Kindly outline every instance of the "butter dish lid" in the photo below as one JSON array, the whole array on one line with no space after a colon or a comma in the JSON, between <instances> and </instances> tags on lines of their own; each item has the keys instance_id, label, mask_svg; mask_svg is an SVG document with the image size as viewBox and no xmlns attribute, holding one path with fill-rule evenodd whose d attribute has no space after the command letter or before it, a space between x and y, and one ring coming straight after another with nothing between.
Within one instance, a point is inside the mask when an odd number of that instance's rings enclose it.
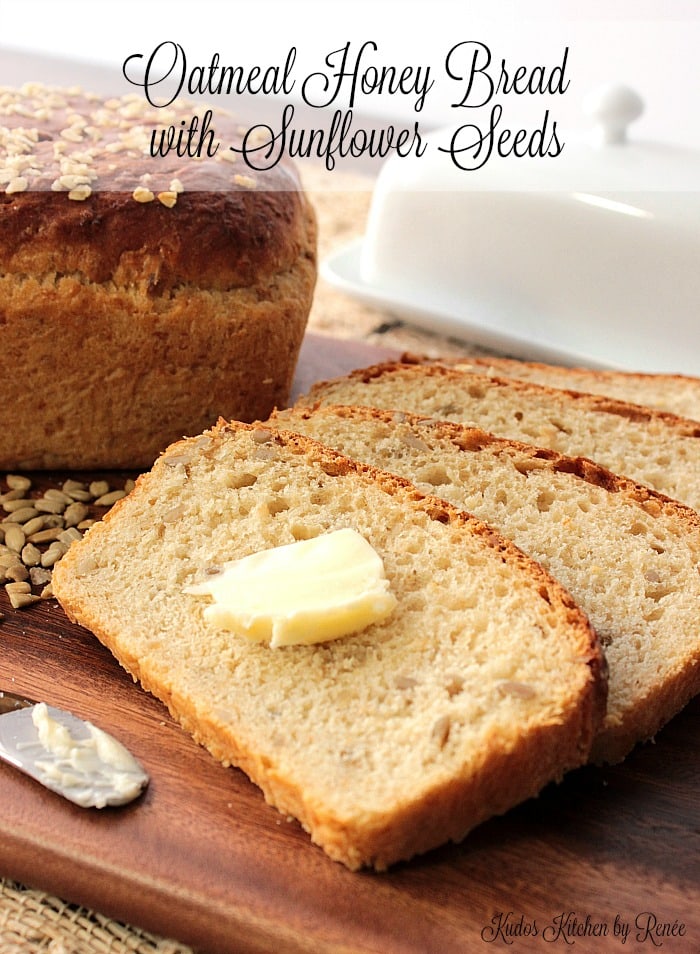
<instances>
[{"instance_id":1,"label":"butter dish lid","mask_svg":"<svg viewBox=\"0 0 700 954\"><path fill-rule=\"evenodd\" d=\"M454 128L435 131L423 156L387 159L376 181L364 237L321 263L323 277L345 292L422 327L521 357L592 366L700 375L700 152L668 144L635 141L630 128L643 111L642 98L625 86L608 86L592 92L584 103L590 122L580 134L565 137L565 147L557 158L492 157L474 172L458 166L447 150L457 142Z\"/></svg>"},{"instance_id":2,"label":"butter dish lid","mask_svg":"<svg viewBox=\"0 0 700 954\"><path fill-rule=\"evenodd\" d=\"M469 149L470 126L437 130L430 138L435 149L417 162L426 164L421 174L432 190L487 190L520 191L534 190L559 191L681 192L700 190L700 152L671 143L639 140L633 134L634 123L644 112L644 101L635 91L625 85L605 85L589 92L581 105L587 121L581 128L558 133L555 139L543 143L542 153L535 156L499 156L496 149ZM407 175L406 186L418 172L418 165L411 161L401 163ZM447 153L451 143L455 151L452 161Z\"/></svg>"}]
</instances>

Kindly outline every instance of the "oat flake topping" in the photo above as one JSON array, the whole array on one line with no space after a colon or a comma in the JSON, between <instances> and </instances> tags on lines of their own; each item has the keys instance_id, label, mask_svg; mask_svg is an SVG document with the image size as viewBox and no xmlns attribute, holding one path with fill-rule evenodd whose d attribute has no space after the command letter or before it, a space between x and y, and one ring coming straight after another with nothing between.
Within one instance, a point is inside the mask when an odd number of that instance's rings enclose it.
<instances>
[{"instance_id":1,"label":"oat flake topping","mask_svg":"<svg viewBox=\"0 0 700 954\"><path fill-rule=\"evenodd\" d=\"M17 89L0 86L0 188L10 196L29 191L64 192L69 200L84 201L99 190L130 193L135 201L173 208L180 194L189 190L214 191L296 188L288 169L277 169L266 174L266 181L233 170L231 146L241 143L241 130L224 111L213 109L213 122L222 142L215 155L180 156L173 150L164 157L151 155L151 141L154 129L160 130L172 126L177 130L203 109L201 104L176 103L166 108L153 108L137 93L106 99L77 87L57 88L30 82Z\"/></svg>"}]
</instances>

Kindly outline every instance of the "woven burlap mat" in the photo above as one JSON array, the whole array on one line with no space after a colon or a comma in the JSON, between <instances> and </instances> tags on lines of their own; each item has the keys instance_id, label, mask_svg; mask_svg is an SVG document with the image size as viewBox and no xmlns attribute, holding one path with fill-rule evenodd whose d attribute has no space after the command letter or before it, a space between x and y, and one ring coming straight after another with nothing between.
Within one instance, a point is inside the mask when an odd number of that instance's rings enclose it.
<instances>
[{"instance_id":1,"label":"woven burlap mat","mask_svg":"<svg viewBox=\"0 0 700 954\"><path fill-rule=\"evenodd\" d=\"M9 880L1 880L0 885L0 953L5 954L98 954L185 954L190 954L191 948L122 924L82 907L68 904L49 894L25 887Z\"/></svg>"},{"instance_id":2,"label":"woven burlap mat","mask_svg":"<svg viewBox=\"0 0 700 954\"><path fill-rule=\"evenodd\" d=\"M49 894L26 887L10 880L0 880L0 954L190 954L191 949L175 941L165 939L117 922L85 908L67 903ZM358 304L319 277L308 326L309 330L345 339L355 339L432 356L481 353L480 349L467 343L440 337L405 324L394 315ZM329 180L328 174L313 167L303 167L304 182L316 210L319 228L319 259L363 233L371 199L372 179L335 172Z\"/></svg>"}]
</instances>

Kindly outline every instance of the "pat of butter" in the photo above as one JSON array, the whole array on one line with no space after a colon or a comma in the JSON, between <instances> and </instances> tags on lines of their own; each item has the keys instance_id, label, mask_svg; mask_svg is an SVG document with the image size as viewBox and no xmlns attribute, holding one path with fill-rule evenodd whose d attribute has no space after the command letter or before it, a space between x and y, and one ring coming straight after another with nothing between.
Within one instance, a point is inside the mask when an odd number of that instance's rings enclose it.
<instances>
[{"instance_id":1,"label":"pat of butter","mask_svg":"<svg viewBox=\"0 0 700 954\"><path fill-rule=\"evenodd\" d=\"M361 534L349 527L295 543L257 552L244 558L225 564L221 572L205 582L188 588L189 593L212 596L214 602L204 609L205 618L218 627L240 633L254 641L269 642L271 647L326 642L359 631L386 618L395 608L397 601L390 591L381 558Z\"/></svg>"}]
</instances>

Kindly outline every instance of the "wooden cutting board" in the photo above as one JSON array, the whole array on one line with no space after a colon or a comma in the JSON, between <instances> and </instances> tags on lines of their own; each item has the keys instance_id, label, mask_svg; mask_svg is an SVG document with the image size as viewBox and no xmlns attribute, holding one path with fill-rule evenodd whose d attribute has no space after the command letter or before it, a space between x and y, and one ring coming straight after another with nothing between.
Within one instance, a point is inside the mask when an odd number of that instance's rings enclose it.
<instances>
[{"instance_id":1,"label":"wooden cutting board","mask_svg":"<svg viewBox=\"0 0 700 954\"><path fill-rule=\"evenodd\" d=\"M69 623L54 601L13 612L4 593L0 599L0 687L69 708L111 732L127 744L152 776L144 798L127 808L83 811L0 764L0 873L208 952L377 952L383 954L456 954L493 949L542 952L573 945L576 952L640 951L697 952L700 946L700 700L695 700L651 744L640 747L619 767L582 769L506 815L483 825L460 846L448 846L385 874L350 873L313 846L297 824L280 816L240 772L221 767L173 722L163 707L140 689L88 632ZM366 346L309 336L301 357L295 390L305 390L313 380L345 371L386 355Z\"/></svg>"}]
</instances>

